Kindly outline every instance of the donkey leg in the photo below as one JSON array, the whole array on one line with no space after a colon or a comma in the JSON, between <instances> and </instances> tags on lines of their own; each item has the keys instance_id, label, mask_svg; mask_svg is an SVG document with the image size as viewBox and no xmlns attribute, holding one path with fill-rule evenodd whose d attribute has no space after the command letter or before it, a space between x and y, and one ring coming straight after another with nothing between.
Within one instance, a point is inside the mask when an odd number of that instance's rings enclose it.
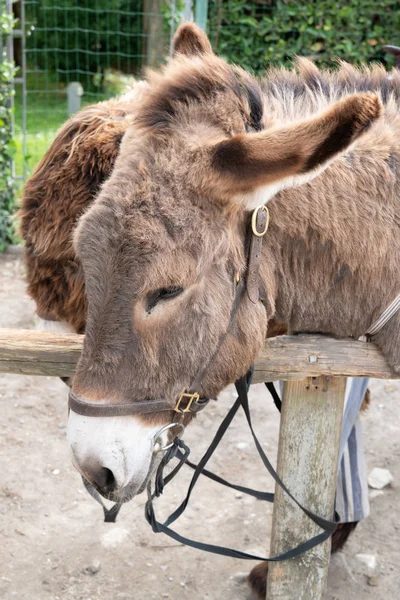
<instances>
[{"instance_id":1,"label":"donkey leg","mask_svg":"<svg viewBox=\"0 0 400 600\"><path fill-rule=\"evenodd\" d=\"M251 589L254 600L266 600L266 591L268 568L268 562L262 562L255 566L250 573L248 579L248 583ZM338 526L332 537L332 544L331 551L334 553L342 549L349 536L354 530L358 524L357 522L341 523Z\"/></svg>"}]
</instances>

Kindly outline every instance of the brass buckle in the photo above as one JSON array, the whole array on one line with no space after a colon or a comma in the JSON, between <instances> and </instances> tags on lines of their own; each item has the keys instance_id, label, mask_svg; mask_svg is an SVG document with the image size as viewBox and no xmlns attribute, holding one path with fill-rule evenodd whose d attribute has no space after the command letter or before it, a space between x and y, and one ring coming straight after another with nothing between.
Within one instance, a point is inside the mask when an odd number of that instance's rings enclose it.
<instances>
[{"instance_id":1,"label":"brass buckle","mask_svg":"<svg viewBox=\"0 0 400 600\"><path fill-rule=\"evenodd\" d=\"M264 205L260 205L253 211L251 224L252 226L252 230L253 234L257 237L263 237L266 233L268 229L269 226L270 216L268 208ZM261 209L267 213L267 218L264 230L262 232L258 232L257 227L257 221L258 213Z\"/></svg>"},{"instance_id":2,"label":"brass buckle","mask_svg":"<svg viewBox=\"0 0 400 600\"><path fill-rule=\"evenodd\" d=\"M182 393L178 400L174 409L174 411L180 414L186 413L190 413L191 411L191 407L194 402L197 403L200 397L201 396L197 393L182 392ZM186 408L182 409L180 407L181 402L185 399L189 399Z\"/></svg>"}]
</instances>

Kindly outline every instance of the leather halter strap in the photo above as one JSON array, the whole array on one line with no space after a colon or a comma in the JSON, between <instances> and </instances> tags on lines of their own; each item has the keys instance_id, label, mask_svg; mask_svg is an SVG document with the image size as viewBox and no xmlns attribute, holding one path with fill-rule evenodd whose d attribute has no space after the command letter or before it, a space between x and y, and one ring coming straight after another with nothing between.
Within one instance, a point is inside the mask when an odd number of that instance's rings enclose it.
<instances>
[{"instance_id":1,"label":"leather halter strap","mask_svg":"<svg viewBox=\"0 0 400 600\"><path fill-rule=\"evenodd\" d=\"M148 414L158 412L171 412L175 409L171 404L164 400L153 399L142 401L137 401L130 403L103 404L96 402L88 402L81 398L71 390L69 394L69 408L74 412L82 416L99 417L115 417L128 416L138 414ZM190 413L196 413L202 410L209 402L209 398L199 398L196 402L192 402L190 409ZM181 401L180 408L184 413L185 409L185 404Z\"/></svg>"},{"instance_id":2,"label":"leather halter strap","mask_svg":"<svg viewBox=\"0 0 400 600\"><path fill-rule=\"evenodd\" d=\"M203 381L232 328L236 314L239 309L245 287L250 300L256 304L260 298L259 271L263 237L267 231L269 223L269 212L265 205L261 205L255 209L252 215L249 246L246 283L239 276L235 277L235 292L229 322L227 328L220 337L216 349L205 364L198 371L188 390L184 390L173 407L167 400L153 399L123 403L112 403L88 402L70 390L68 404L70 410L82 416L95 417L118 417L161 412L175 412L173 422L180 421L185 415L200 412L209 402L209 398L200 396L199 390L201 389Z\"/></svg>"},{"instance_id":3,"label":"leather halter strap","mask_svg":"<svg viewBox=\"0 0 400 600\"><path fill-rule=\"evenodd\" d=\"M379 333L381 330L391 319L400 309L400 293L390 304L386 309L380 316L370 327L367 331L365 335L371 337Z\"/></svg>"},{"instance_id":4,"label":"leather halter strap","mask_svg":"<svg viewBox=\"0 0 400 600\"><path fill-rule=\"evenodd\" d=\"M261 205L254 210L251 221L252 233L250 240L249 256L248 261L247 279L246 284L248 297L253 304L256 304L260 298L260 285L259 274L260 262L262 251L262 244L263 238L268 229L270 216L268 209L265 205Z\"/></svg>"}]
</instances>

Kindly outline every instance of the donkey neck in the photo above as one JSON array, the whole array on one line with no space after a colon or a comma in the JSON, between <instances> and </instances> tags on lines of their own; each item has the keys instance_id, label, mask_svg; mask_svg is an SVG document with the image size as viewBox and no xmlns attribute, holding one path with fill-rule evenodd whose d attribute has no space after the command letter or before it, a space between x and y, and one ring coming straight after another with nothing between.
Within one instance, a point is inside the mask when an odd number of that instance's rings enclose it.
<instances>
[{"instance_id":1,"label":"donkey neck","mask_svg":"<svg viewBox=\"0 0 400 600\"><path fill-rule=\"evenodd\" d=\"M357 337L365 332L370 324L400 291L400 273L398 263L400 248L400 224L398 183L390 173L386 178L380 176L379 191L373 177L379 174L367 171L371 166L363 167L361 158L353 156L349 162L348 157L342 157L317 178L304 186L279 193L269 204L271 223L264 247L262 271L265 286L270 295L270 302L276 319L287 323L292 330L310 331ZM383 166L378 164L376 170Z\"/></svg>"}]
</instances>

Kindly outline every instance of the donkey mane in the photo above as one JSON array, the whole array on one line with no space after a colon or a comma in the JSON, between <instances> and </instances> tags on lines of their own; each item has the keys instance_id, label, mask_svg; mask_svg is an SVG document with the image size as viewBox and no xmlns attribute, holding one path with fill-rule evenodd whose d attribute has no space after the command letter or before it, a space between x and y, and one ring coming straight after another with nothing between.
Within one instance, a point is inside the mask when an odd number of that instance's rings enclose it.
<instances>
[{"instance_id":1,"label":"donkey mane","mask_svg":"<svg viewBox=\"0 0 400 600\"><path fill-rule=\"evenodd\" d=\"M231 97L236 103L248 131L269 127L277 122L284 123L306 118L325 109L334 102L350 94L358 92L378 92L385 107L386 119L390 120L398 115L400 95L400 71L394 70L390 78L382 65L355 67L343 61L338 62L339 68L320 70L309 58L297 57L292 68L270 68L261 78L256 78L237 66L229 65L214 55L208 54L195 57L179 56L160 72L148 72L149 89L137 109L134 120L140 129L153 135L165 134L186 108L192 105L210 102L212 98L222 94Z\"/></svg>"},{"instance_id":2,"label":"donkey mane","mask_svg":"<svg viewBox=\"0 0 400 600\"><path fill-rule=\"evenodd\" d=\"M386 114L388 108L398 113L396 102L400 100L400 72L394 69L390 77L384 67L379 64L357 67L343 61L338 61L339 68L321 70L309 59L302 57L296 57L293 69L281 68L271 68L261 80L261 86L270 110L274 113L274 118L282 120L293 120L306 117L347 95L357 92L379 92L382 101L386 107Z\"/></svg>"}]
</instances>

